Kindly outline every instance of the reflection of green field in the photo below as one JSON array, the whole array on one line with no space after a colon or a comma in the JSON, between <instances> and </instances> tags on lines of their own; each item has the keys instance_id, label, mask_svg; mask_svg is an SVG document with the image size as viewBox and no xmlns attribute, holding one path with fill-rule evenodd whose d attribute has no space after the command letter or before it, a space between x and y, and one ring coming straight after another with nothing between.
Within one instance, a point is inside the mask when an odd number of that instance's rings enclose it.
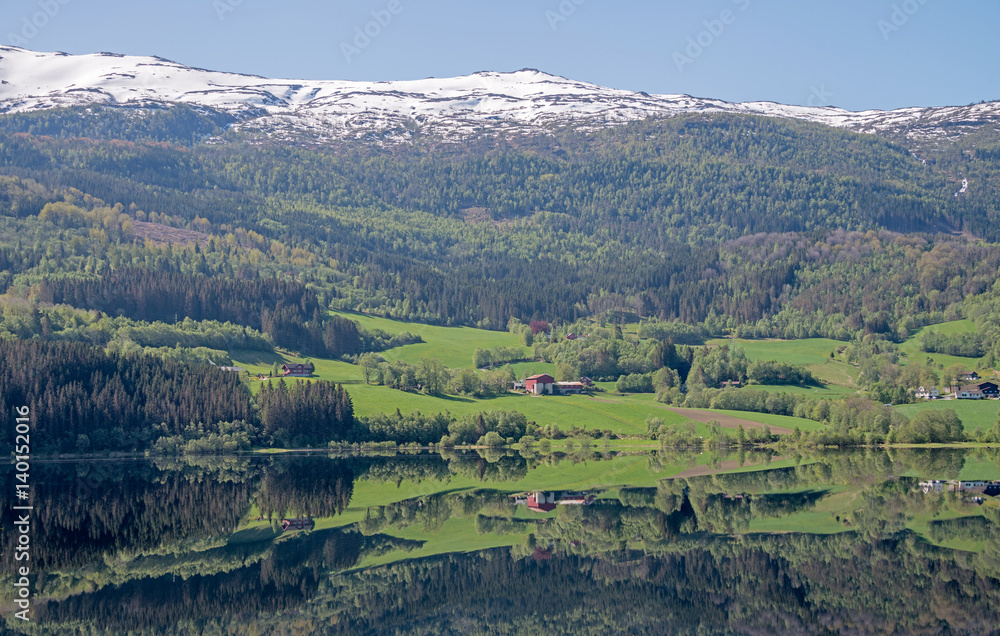
<instances>
[{"instance_id":1,"label":"reflection of green field","mask_svg":"<svg viewBox=\"0 0 1000 636\"><path fill-rule=\"evenodd\" d=\"M954 410L962 422L965 430L971 432L979 428L988 429L992 427L1000 414L1000 401L992 400L935 400L900 406L895 408L908 417L912 417L918 412L924 410L943 410L950 409Z\"/></svg>"},{"instance_id":2,"label":"reflection of green field","mask_svg":"<svg viewBox=\"0 0 1000 636\"><path fill-rule=\"evenodd\" d=\"M840 486L830 486L823 497L818 500L813 508L777 518L755 519L750 523L749 532L770 533L790 533L833 534L852 530L836 519L837 515L844 516L848 514L857 496L857 490Z\"/></svg>"},{"instance_id":3,"label":"reflection of green field","mask_svg":"<svg viewBox=\"0 0 1000 636\"><path fill-rule=\"evenodd\" d=\"M661 466L650 462L647 456L620 456L608 461L573 462L567 459L557 465L539 466L521 481L496 483L483 482L463 477L454 477L447 482L423 483L404 482L399 485L359 481L355 485L351 506L342 516L317 521L317 529L348 525L363 520L366 507L383 505L440 492L455 492L480 488L488 488L512 493L530 490L566 490L603 489L614 490L618 487L654 487L658 481L695 467L709 465L713 457L706 453L692 456L690 461L682 465ZM533 528L531 524L524 524L522 533L509 535L493 534L480 535L476 532L474 518L453 518L444 523L441 529L428 531L418 524L399 529L386 528L383 533L406 539L424 541L424 546L412 552L396 551L365 560L356 567L366 567L446 553L463 552L515 545L521 542ZM794 459L769 463L749 463L731 472L745 472L794 466ZM535 513L519 508L514 514L514 519L525 520L558 518L559 510L544 514Z\"/></svg>"},{"instance_id":4,"label":"reflection of green field","mask_svg":"<svg viewBox=\"0 0 1000 636\"><path fill-rule=\"evenodd\" d=\"M420 482L404 481L399 484L361 480L355 483L350 507L341 516L317 521L317 528L344 526L362 520L368 507L383 506L405 500L448 492L457 492L484 488L513 493L530 490L608 490L623 487L654 487L659 480L666 479L693 468L712 465L714 457L707 452L688 456L683 463L661 465L646 453L631 455L620 455L610 460L594 461L578 461L568 457L548 465L541 465L531 470L524 479L507 482L485 482L470 477L454 475L445 482L431 481ZM727 472L744 472L789 467L796 463L792 458L768 463L749 461L743 466Z\"/></svg>"},{"instance_id":5,"label":"reflection of green field","mask_svg":"<svg viewBox=\"0 0 1000 636\"><path fill-rule=\"evenodd\" d=\"M532 527L525 523L525 534L480 534L475 530L475 518L452 518L444 522L441 528L428 533L420 525L412 525L405 528L388 530L387 533L400 538L425 542L421 548L409 552L392 551L378 556L365 558L354 567L361 569L407 559L414 559L449 553L461 553L510 546L520 543Z\"/></svg>"}]
</instances>

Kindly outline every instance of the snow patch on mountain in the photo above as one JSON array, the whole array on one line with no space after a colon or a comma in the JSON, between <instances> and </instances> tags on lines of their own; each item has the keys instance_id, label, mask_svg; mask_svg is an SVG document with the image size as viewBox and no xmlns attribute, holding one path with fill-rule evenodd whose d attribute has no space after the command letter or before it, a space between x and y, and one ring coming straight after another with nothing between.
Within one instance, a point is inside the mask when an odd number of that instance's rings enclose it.
<instances>
[{"instance_id":1,"label":"snow patch on mountain","mask_svg":"<svg viewBox=\"0 0 1000 636\"><path fill-rule=\"evenodd\" d=\"M108 53L81 55L35 52L14 47L0 47L0 114L93 104L141 106L180 103L210 108L237 116L243 129L270 135L305 134L321 139L371 137L403 139L420 134L462 139L485 133L530 133L570 124L591 127L683 113L737 113L803 120L863 132L902 132L912 137L952 136L987 124L1000 125L1000 103L994 102L961 107L925 108L854 112L832 107L804 107L765 102L734 103L685 95L658 95L608 88L527 69L508 73L484 72L453 78L377 82L286 80L194 68L156 57L126 56Z\"/></svg>"}]
</instances>

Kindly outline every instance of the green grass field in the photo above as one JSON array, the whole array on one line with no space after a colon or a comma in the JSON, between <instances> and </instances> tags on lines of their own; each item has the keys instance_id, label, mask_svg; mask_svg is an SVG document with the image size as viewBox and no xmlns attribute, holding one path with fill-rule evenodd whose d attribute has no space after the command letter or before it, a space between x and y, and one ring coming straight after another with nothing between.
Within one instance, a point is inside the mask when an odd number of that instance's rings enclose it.
<instances>
[{"instance_id":1,"label":"green grass field","mask_svg":"<svg viewBox=\"0 0 1000 636\"><path fill-rule=\"evenodd\" d=\"M894 407L909 418L922 410L941 410L950 409L954 410L962 422L965 430L971 432L979 428L988 429L992 427L1000 414L1000 401L994 400L935 400Z\"/></svg>"},{"instance_id":2,"label":"green grass field","mask_svg":"<svg viewBox=\"0 0 1000 636\"><path fill-rule=\"evenodd\" d=\"M471 368L473 352L478 348L490 349L502 346L509 347L522 347L526 356L531 350L523 345L518 337L505 331L493 331L464 327L445 327L399 321L353 313L336 313L336 314L355 321L367 329L378 328L395 335L405 331L421 336L425 342L392 349L379 354L387 359L392 360L399 359L416 365L422 357L437 358L448 368Z\"/></svg>"},{"instance_id":3,"label":"green grass field","mask_svg":"<svg viewBox=\"0 0 1000 636\"><path fill-rule=\"evenodd\" d=\"M762 413L713 409L691 409L707 413L716 413L773 426L793 429L797 426L803 431L810 431L822 429L824 425L812 420L787 416ZM650 405L656 405L653 394L632 394L621 398L613 398L627 402ZM665 408L666 404L660 407Z\"/></svg>"},{"instance_id":4,"label":"green grass field","mask_svg":"<svg viewBox=\"0 0 1000 636\"><path fill-rule=\"evenodd\" d=\"M830 357L830 353L846 343L834 340L822 338L814 338L799 340L753 340L735 339L736 346L745 351L747 356L751 360L776 360L792 364L808 366L824 364ZM733 341L729 339L715 339L707 342L711 345L732 345Z\"/></svg>"},{"instance_id":5,"label":"green grass field","mask_svg":"<svg viewBox=\"0 0 1000 636\"><path fill-rule=\"evenodd\" d=\"M951 365L958 364L971 369L975 369L978 362L978 358L970 358L928 353L921 350L921 336L929 332L944 334L965 333L975 331L975 324L967 319L926 326L918 330L900 346L900 351L906 355L908 359L914 362L924 362L929 359L935 363L947 367Z\"/></svg>"},{"instance_id":6,"label":"green grass field","mask_svg":"<svg viewBox=\"0 0 1000 636\"><path fill-rule=\"evenodd\" d=\"M824 387L766 387L767 390L781 390L804 393L808 392L818 397L837 397L857 390L858 369L852 365L847 364L837 357L831 359L830 354L845 343L831 339L819 338L798 340L735 340L736 346L744 350L749 360L774 360L802 366L809 370ZM708 342L714 345L733 344L732 339L715 339Z\"/></svg>"},{"instance_id":7,"label":"green grass field","mask_svg":"<svg viewBox=\"0 0 1000 636\"><path fill-rule=\"evenodd\" d=\"M528 396L511 394L485 399L457 396L434 396L399 391L385 387L365 384L360 367L336 360L311 358L318 379L344 383L352 397L356 413L361 416L398 409L405 413L416 411L426 413L447 412L457 417L492 410L517 410L541 426L556 425L565 430L575 428L610 430L619 435L645 435L645 420L653 414L671 425L686 424L690 421L654 402L652 395L613 396L614 383L600 384L607 391L592 398L584 396ZM450 368L470 368L474 349L521 345L519 339L512 334L464 327L458 328L427 325L350 313L340 313L369 329L381 329L390 333L410 332L420 335L426 342L396 348L382 353L386 358L403 360L415 365L423 357L435 357ZM736 340L735 344L746 352L750 360L773 359L805 366L824 384L818 387L780 386L752 386L742 390L752 389L833 398L857 393L857 368L829 355L844 343L835 340L815 338L802 340ZM897 407L908 417L923 409L955 409L967 430L991 427L1000 413L1000 402L939 401ZM925 332L958 333L974 330L973 322L962 320L926 327L918 331L900 347L913 361L928 357L943 364L961 363L971 369L976 360L924 353L919 350L919 338ZM306 360L282 351L273 354L251 351L231 351L233 360L254 374L271 372L272 365ZM765 414L720 411L719 413L780 427L814 430L822 426L813 421ZM555 365L542 362L520 362L512 365L518 378L538 373L556 374ZM698 435L708 436L708 426L699 422L695 427ZM733 344L730 339L709 340L712 345ZM262 384L254 378L250 383L255 391Z\"/></svg>"}]
</instances>

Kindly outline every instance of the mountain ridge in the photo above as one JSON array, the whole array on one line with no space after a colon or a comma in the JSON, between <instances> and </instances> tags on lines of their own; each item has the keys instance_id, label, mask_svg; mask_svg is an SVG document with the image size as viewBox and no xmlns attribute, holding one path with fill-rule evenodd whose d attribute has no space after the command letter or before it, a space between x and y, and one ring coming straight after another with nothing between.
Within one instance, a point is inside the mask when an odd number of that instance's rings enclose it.
<instances>
[{"instance_id":1,"label":"mountain ridge","mask_svg":"<svg viewBox=\"0 0 1000 636\"><path fill-rule=\"evenodd\" d=\"M766 101L736 103L681 94L656 95L601 86L525 68L514 72L480 71L463 77L392 81L294 80L194 68L159 57L133 56L105 52L82 55L37 52L0 45L0 113L23 113L62 107L97 105L142 107L182 103L236 116L236 128L279 138L304 135L322 140L375 137L388 142L403 142L417 135L434 135L447 139L465 139L485 134L536 134L568 125L595 128L653 117L666 117L689 113L729 113L801 120L864 133L900 134L919 140L953 137L991 125L1000 130L1000 102L985 102L966 106L910 107L892 110L849 111L834 107L793 106Z\"/></svg>"}]
</instances>

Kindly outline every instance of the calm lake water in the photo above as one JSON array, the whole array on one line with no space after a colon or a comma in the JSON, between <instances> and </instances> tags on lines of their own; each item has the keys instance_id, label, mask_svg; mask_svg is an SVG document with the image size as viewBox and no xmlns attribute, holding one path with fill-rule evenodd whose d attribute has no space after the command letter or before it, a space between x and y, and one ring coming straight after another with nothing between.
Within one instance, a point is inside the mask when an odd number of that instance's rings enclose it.
<instances>
[{"instance_id":1,"label":"calm lake water","mask_svg":"<svg viewBox=\"0 0 1000 636\"><path fill-rule=\"evenodd\" d=\"M998 451L908 450L816 453L800 456L585 452L568 457L509 452L355 456L332 455L124 460L36 463L30 476L30 623L17 619L17 572L16 476L12 466L3 476L2 601L8 633L291 634L520 634L524 633L773 634L983 634L1000 633L1000 504L989 484L956 483L1000 479Z\"/></svg>"}]
</instances>

